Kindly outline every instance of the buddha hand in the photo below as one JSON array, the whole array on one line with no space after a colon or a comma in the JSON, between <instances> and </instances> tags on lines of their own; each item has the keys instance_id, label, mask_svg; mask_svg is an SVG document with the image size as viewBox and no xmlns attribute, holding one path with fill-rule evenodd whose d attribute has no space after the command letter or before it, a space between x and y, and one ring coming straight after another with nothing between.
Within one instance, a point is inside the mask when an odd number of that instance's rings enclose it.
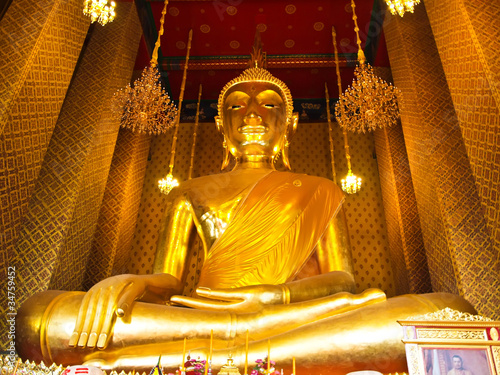
<instances>
[{"instance_id":1,"label":"buddha hand","mask_svg":"<svg viewBox=\"0 0 500 375\"><path fill-rule=\"evenodd\" d=\"M228 311L236 313L247 313L260 311L264 306L288 303L287 299L288 289L284 284L277 285L262 284L233 288L221 288L213 289L202 287L198 287L196 293L202 298L196 298L177 295L171 298L171 302L177 304L202 310L215 311Z\"/></svg>"},{"instance_id":2,"label":"buddha hand","mask_svg":"<svg viewBox=\"0 0 500 375\"><path fill-rule=\"evenodd\" d=\"M115 320L117 316L126 321L130 319L130 314L134 300L140 300L157 303L161 303L168 299L171 295L180 292L180 282L170 274L137 275L125 274L108 278L94 285L84 296L78 314L74 331L69 341L69 346L83 348L87 347L92 348L97 347L101 349L105 348L109 340Z\"/></svg>"}]
</instances>

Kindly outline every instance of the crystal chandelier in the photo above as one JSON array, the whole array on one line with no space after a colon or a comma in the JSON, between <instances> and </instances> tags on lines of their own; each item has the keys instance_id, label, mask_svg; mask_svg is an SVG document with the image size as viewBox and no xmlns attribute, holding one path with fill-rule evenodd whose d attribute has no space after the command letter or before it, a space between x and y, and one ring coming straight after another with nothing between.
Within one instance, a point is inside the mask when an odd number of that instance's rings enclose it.
<instances>
[{"instance_id":1,"label":"crystal chandelier","mask_svg":"<svg viewBox=\"0 0 500 375\"><path fill-rule=\"evenodd\" d=\"M349 194L353 194L359 191L361 187L361 178L360 178L353 174L351 170L349 170L347 176L343 179L341 181L341 187L343 191Z\"/></svg>"},{"instance_id":2,"label":"crystal chandelier","mask_svg":"<svg viewBox=\"0 0 500 375\"><path fill-rule=\"evenodd\" d=\"M130 129L134 132L152 134L156 135L165 133L167 129L171 127L176 115L176 107L163 88L160 82L160 74L157 67L151 65L144 70L140 78L135 81L133 89L129 84L125 89L116 92L115 97L117 106L116 111L119 111L121 116L121 127Z\"/></svg>"},{"instance_id":3,"label":"crystal chandelier","mask_svg":"<svg viewBox=\"0 0 500 375\"><path fill-rule=\"evenodd\" d=\"M91 23L98 21L98 23L104 26L105 24L114 20L115 16L115 9L116 3L112 0L108 6L108 0L84 0L84 6L83 11L84 15L91 17Z\"/></svg>"},{"instance_id":4,"label":"crystal chandelier","mask_svg":"<svg viewBox=\"0 0 500 375\"><path fill-rule=\"evenodd\" d=\"M348 170L348 174L345 178L341 180L341 186L342 190L348 194L355 194L360 190L361 186L361 178L356 176L352 173L351 164L351 157L349 151L348 137L346 128L344 126L343 131L344 145L345 151ZM332 36L334 48L335 60L336 66L337 84L338 86L339 98L342 94L342 87L340 71L339 64L338 53L336 41L336 36L335 29L332 25ZM344 112L344 108L342 105L340 108L341 117L345 116ZM326 88L327 103L329 103L328 98L328 92ZM329 111L329 107L327 111L330 118ZM333 159L333 150L332 152L332 161ZM333 142L331 138L329 142ZM332 166L333 169L333 163Z\"/></svg>"},{"instance_id":5,"label":"crystal chandelier","mask_svg":"<svg viewBox=\"0 0 500 375\"><path fill-rule=\"evenodd\" d=\"M134 83L134 88L129 85L125 88L115 93L114 110L121 118L121 127L130 129L135 132L158 135L166 132L173 124L176 118L177 112L176 108L161 84L157 61L160 44L160 38L163 33L164 18L168 1L166 0L160 22L161 25L149 67L145 68L141 76Z\"/></svg>"},{"instance_id":6,"label":"crystal chandelier","mask_svg":"<svg viewBox=\"0 0 500 375\"><path fill-rule=\"evenodd\" d=\"M397 99L399 92L393 85L387 83L380 78L374 75L373 69L367 62L364 54L361 48L361 41L359 37L359 29L355 12L355 7L354 0L350 0L352 8L358 47L358 58L359 64L356 68L354 74L355 76L352 85L340 96L336 106L336 118L342 128L355 132L360 132L373 131L378 128L382 128L396 124L399 117L399 109Z\"/></svg>"},{"instance_id":7,"label":"crystal chandelier","mask_svg":"<svg viewBox=\"0 0 500 375\"><path fill-rule=\"evenodd\" d=\"M420 3L420 0L385 0L388 7L392 15L400 14L398 15L402 17L403 17L404 13L407 12L413 13L414 11L414 6Z\"/></svg>"},{"instance_id":8,"label":"crystal chandelier","mask_svg":"<svg viewBox=\"0 0 500 375\"><path fill-rule=\"evenodd\" d=\"M165 178L159 180L158 183L158 188L160 189L161 193L166 194L168 195L173 188L179 186L179 184L178 180L174 178L172 174L168 174Z\"/></svg>"}]
</instances>

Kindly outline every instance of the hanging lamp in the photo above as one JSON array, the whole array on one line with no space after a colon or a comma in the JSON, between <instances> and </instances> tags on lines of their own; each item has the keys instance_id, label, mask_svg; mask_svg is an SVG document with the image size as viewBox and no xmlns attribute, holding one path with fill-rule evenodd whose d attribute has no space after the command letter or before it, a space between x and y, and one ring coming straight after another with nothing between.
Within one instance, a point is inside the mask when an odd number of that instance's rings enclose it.
<instances>
[{"instance_id":1,"label":"hanging lamp","mask_svg":"<svg viewBox=\"0 0 500 375\"><path fill-rule=\"evenodd\" d=\"M355 194L360 190L362 181L360 177L358 177L352 173L351 164L351 158L349 150L348 137L346 128L342 128L344 141L344 145L345 151L348 170L347 176L341 180L341 187L343 191L349 194ZM339 98L342 94L342 87L339 64L337 45L336 40L336 36L335 29L332 25L332 36L334 48L335 55L336 71L338 88L339 94ZM344 110L343 106L340 106L340 117L344 116Z\"/></svg>"},{"instance_id":2,"label":"hanging lamp","mask_svg":"<svg viewBox=\"0 0 500 375\"><path fill-rule=\"evenodd\" d=\"M175 160L176 146L178 135L179 125L180 121L180 117L184 94L187 75L187 71L192 39L192 28L189 32L187 48L187 52L185 62L181 87L178 104L179 108L175 121L174 133L173 136L171 150L171 156L169 166L169 173L165 178L158 181L158 186L162 193L169 194L171 190L175 187L179 185L178 181L173 175L173 171Z\"/></svg>"},{"instance_id":3,"label":"hanging lamp","mask_svg":"<svg viewBox=\"0 0 500 375\"><path fill-rule=\"evenodd\" d=\"M134 88L129 85L115 94L115 103L114 110L120 117L120 123L121 127L129 129L134 132L151 134L156 135L165 133L173 125L177 112L175 105L171 100L169 96L163 88L160 79L160 74L158 68L158 50L160 46L160 39L164 31L164 19L169 0L165 0L160 21L160 28L150 64L142 73L141 77L134 82Z\"/></svg>"},{"instance_id":4,"label":"hanging lamp","mask_svg":"<svg viewBox=\"0 0 500 375\"><path fill-rule=\"evenodd\" d=\"M112 22L115 18L116 15L115 10L116 5L115 1L108 2L108 0L84 0L83 14L91 18L91 23L97 22L103 26L109 22Z\"/></svg>"},{"instance_id":5,"label":"hanging lamp","mask_svg":"<svg viewBox=\"0 0 500 375\"><path fill-rule=\"evenodd\" d=\"M340 95L339 100L336 105L336 117L338 122L341 127L354 132L362 132L373 131L379 128L387 127L397 123L399 117L398 96L401 92L391 84L386 82L374 74L373 67L367 62L361 46L354 0L350 0L353 13L352 18L354 22L358 48L358 64L355 69L353 82L344 93Z\"/></svg>"},{"instance_id":6,"label":"hanging lamp","mask_svg":"<svg viewBox=\"0 0 500 375\"><path fill-rule=\"evenodd\" d=\"M402 17L403 17L405 12L408 12L413 13L414 11L414 6L420 3L420 0L385 0L386 3L392 15L396 15L397 14Z\"/></svg>"}]
</instances>

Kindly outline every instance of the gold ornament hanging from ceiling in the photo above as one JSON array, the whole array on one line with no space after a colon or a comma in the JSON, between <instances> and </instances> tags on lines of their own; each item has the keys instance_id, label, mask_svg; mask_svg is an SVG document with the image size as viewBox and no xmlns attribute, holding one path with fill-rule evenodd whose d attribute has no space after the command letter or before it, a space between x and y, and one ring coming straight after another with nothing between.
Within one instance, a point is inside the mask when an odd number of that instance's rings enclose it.
<instances>
[{"instance_id":1,"label":"gold ornament hanging from ceiling","mask_svg":"<svg viewBox=\"0 0 500 375\"><path fill-rule=\"evenodd\" d=\"M173 188L179 186L179 182L173 175L173 171L175 162L176 146L180 121L180 118L183 100L186 82L188 65L192 40L192 36L193 32L191 28L188 37L187 50L183 73L182 81L181 86L179 98L179 109L177 113L176 119L174 121L175 125L174 130L171 149L171 157L169 165L169 171L168 175L164 178L158 181L158 187L162 193L168 195Z\"/></svg>"},{"instance_id":2,"label":"gold ornament hanging from ceiling","mask_svg":"<svg viewBox=\"0 0 500 375\"><path fill-rule=\"evenodd\" d=\"M334 154L333 132L333 128L331 118L330 106L329 95L327 84L325 81L325 96L326 102L327 118L329 133L329 138L330 152L332 168L332 179L336 184L336 172ZM336 55L337 59L336 62L338 59L338 55ZM340 79L340 76L338 76L338 79ZM333 26L332 29L333 31Z\"/></svg>"},{"instance_id":3,"label":"gold ornament hanging from ceiling","mask_svg":"<svg viewBox=\"0 0 500 375\"><path fill-rule=\"evenodd\" d=\"M414 6L420 3L420 0L385 0L386 3L392 15L396 15L397 14L402 17L403 17L405 12L408 12L413 13L414 11Z\"/></svg>"},{"instance_id":4,"label":"gold ornament hanging from ceiling","mask_svg":"<svg viewBox=\"0 0 500 375\"><path fill-rule=\"evenodd\" d=\"M116 3L112 0L109 5L107 0L84 0L83 14L87 16L91 17L91 23L96 22L96 21L103 26L109 22L113 21L116 15L115 10Z\"/></svg>"},{"instance_id":5,"label":"gold ornament hanging from ceiling","mask_svg":"<svg viewBox=\"0 0 500 375\"><path fill-rule=\"evenodd\" d=\"M358 192L361 188L362 179L358 177L352 173L351 164L351 156L349 150L348 137L346 128L343 129L344 146L348 170L347 176L341 180L341 186L342 190L348 194L354 194ZM340 97L342 94L342 87L340 71L339 64L338 53L336 41L336 36L335 29L332 25L332 35L336 67L337 82L339 95ZM327 111L328 117L330 117L329 104L329 100L328 91L325 83L325 93L327 100ZM343 111L344 107L340 107L341 118L344 114ZM333 149L332 152L332 168L334 171L333 156ZM333 143L331 132L330 133L330 143Z\"/></svg>"},{"instance_id":6,"label":"gold ornament hanging from ceiling","mask_svg":"<svg viewBox=\"0 0 500 375\"><path fill-rule=\"evenodd\" d=\"M149 67L145 68L140 78L135 81L132 88L129 84L126 88L115 93L115 104L114 111L120 116L120 120L121 127L130 129L134 132L152 134L156 135L165 133L174 124L177 114L177 109L164 89L161 84L157 61L160 44L160 38L163 34L164 28L164 21L168 0L165 0L165 2L160 21L160 29Z\"/></svg>"},{"instance_id":7,"label":"gold ornament hanging from ceiling","mask_svg":"<svg viewBox=\"0 0 500 375\"><path fill-rule=\"evenodd\" d=\"M197 137L197 133L199 125L200 109L202 90L202 86L200 83L199 88L197 107L195 119L195 122L193 134L193 141L191 151L190 161L190 165L188 175L188 180L192 178L192 176L194 168L194 161L196 146Z\"/></svg>"},{"instance_id":8,"label":"gold ornament hanging from ceiling","mask_svg":"<svg viewBox=\"0 0 500 375\"><path fill-rule=\"evenodd\" d=\"M364 54L361 48L361 41L359 37L359 28L357 24L357 17L355 13L355 7L354 0L350 0L352 8L358 47L358 65L355 69L353 82L344 93L340 96L335 108L335 114L340 126L350 131L359 132L373 131L379 128L387 127L397 123L399 116L398 98L399 90L389 83L389 84L374 74L373 69L367 62Z\"/></svg>"}]
</instances>

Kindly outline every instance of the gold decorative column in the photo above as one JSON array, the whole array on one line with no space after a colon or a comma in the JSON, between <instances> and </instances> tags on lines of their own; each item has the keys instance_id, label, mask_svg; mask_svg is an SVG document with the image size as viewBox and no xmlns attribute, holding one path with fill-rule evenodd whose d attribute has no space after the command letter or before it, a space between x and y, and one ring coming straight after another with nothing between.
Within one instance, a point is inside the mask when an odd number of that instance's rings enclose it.
<instances>
[{"instance_id":1,"label":"gold decorative column","mask_svg":"<svg viewBox=\"0 0 500 375\"><path fill-rule=\"evenodd\" d=\"M105 27L95 26L79 63L54 130L16 246L13 262L18 268L19 283L16 291L19 305L31 294L50 288L76 290L81 289L84 274L112 157L119 128L118 119L112 117L110 109L113 92L130 81L140 36L140 25L133 3L121 3L116 7L120 17Z\"/></svg>"},{"instance_id":2,"label":"gold decorative column","mask_svg":"<svg viewBox=\"0 0 500 375\"><path fill-rule=\"evenodd\" d=\"M404 137L400 123L392 127L375 130L374 136L379 174L384 206L391 260L393 267L397 294L414 293L429 293L432 289L423 240L413 184ZM392 82L391 68L375 67L375 74L388 82Z\"/></svg>"},{"instance_id":3,"label":"gold decorative column","mask_svg":"<svg viewBox=\"0 0 500 375\"><path fill-rule=\"evenodd\" d=\"M402 19L397 16L387 16L384 27L394 80L403 93L402 125L407 149L431 278L433 291L445 291L462 294L483 315L499 318L500 297L498 293L500 282L498 253L494 249L477 182L461 129L461 123L455 111L456 106L448 87L449 81L446 76L434 37L437 31L432 30L426 12L426 6L436 7L436 1L416 7L414 14L407 14ZM447 22L454 27L460 24L450 12L443 12L445 22L436 27L445 27ZM481 116L476 109L470 108L471 115ZM455 60L453 69L460 70ZM468 61L472 66L480 62ZM457 44L455 40L449 46Z\"/></svg>"},{"instance_id":4,"label":"gold decorative column","mask_svg":"<svg viewBox=\"0 0 500 375\"><path fill-rule=\"evenodd\" d=\"M151 140L151 136L146 134L137 134L127 129L120 129L110 169L97 224L87 265L83 288L89 288L98 282L112 275L126 273L128 260L137 218Z\"/></svg>"},{"instance_id":5,"label":"gold decorative column","mask_svg":"<svg viewBox=\"0 0 500 375\"><path fill-rule=\"evenodd\" d=\"M30 199L69 85L90 23L89 19L82 14L82 4L80 0L52 0L44 1L16 0L11 3L0 22L0 157L2 161L0 169L0 198L1 204L0 245L2 252L0 267L4 273L15 257L14 246L27 212ZM5 318L0 324L0 343L6 341ZM6 293L0 293L0 313L7 307ZM23 293L20 289L16 295L17 300L23 297ZM16 283L28 283L28 280L17 278Z\"/></svg>"},{"instance_id":6,"label":"gold decorative column","mask_svg":"<svg viewBox=\"0 0 500 375\"><path fill-rule=\"evenodd\" d=\"M500 4L496 1L478 0L462 1L443 0L425 3L429 20L447 81L454 107L456 112L447 114L447 118L459 125L484 214L497 261L489 264L491 268L500 268L498 257L500 253L500 138L500 70L497 65L500 58ZM482 261L488 263L490 258L481 257ZM497 291L500 287L499 276L497 278Z\"/></svg>"}]
</instances>

